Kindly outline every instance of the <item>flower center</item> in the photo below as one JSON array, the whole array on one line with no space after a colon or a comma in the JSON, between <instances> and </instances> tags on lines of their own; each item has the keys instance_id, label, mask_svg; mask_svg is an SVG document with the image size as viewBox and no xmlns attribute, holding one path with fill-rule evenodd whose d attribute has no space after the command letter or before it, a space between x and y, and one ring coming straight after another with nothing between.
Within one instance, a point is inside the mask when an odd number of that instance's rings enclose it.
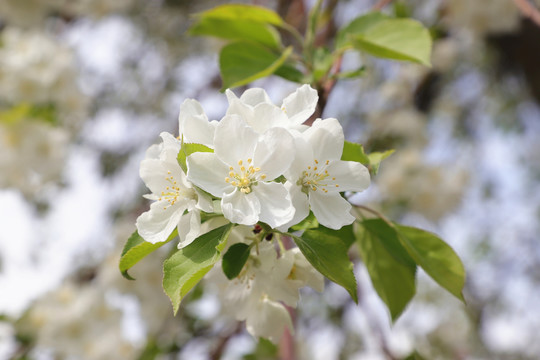
<instances>
[{"instance_id":1,"label":"flower center","mask_svg":"<svg viewBox=\"0 0 540 360\"><path fill-rule=\"evenodd\" d=\"M264 180L267 176L264 174L260 174L260 167L255 167L251 166L252 160L250 157L247 161L247 169L245 166L243 160L238 160L239 171L236 171L234 167L230 166L229 171L230 169L229 176L225 177L225 182L229 183L233 186L237 187L241 192L247 194L252 191L252 186L256 185L259 180Z\"/></svg>"},{"instance_id":2,"label":"flower center","mask_svg":"<svg viewBox=\"0 0 540 360\"><path fill-rule=\"evenodd\" d=\"M195 198L195 192L191 189L183 189L178 186L177 182L174 177L169 170L165 179L169 185L165 187L165 191L162 191L158 200L165 200L169 203L164 208L164 210L171 206L175 205L179 198Z\"/></svg>"},{"instance_id":3,"label":"flower center","mask_svg":"<svg viewBox=\"0 0 540 360\"><path fill-rule=\"evenodd\" d=\"M319 189L328 194L327 186L338 187L340 185L333 182L337 179L334 177L332 177L326 169L326 166L330 164L328 159L321 167L318 160L314 158L314 162L313 166L308 166L307 170L303 171L302 176L297 184L302 186L305 192L312 191L316 191Z\"/></svg>"}]
</instances>

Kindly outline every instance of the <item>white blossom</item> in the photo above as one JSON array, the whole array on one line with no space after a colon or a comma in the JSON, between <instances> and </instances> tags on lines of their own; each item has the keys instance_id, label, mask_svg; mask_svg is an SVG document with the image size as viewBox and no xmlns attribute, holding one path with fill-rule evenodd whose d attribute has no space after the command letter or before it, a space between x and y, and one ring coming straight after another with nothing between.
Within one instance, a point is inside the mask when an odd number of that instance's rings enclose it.
<instances>
[{"instance_id":1,"label":"white blossom","mask_svg":"<svg viewBox=\"0 0 540 360\"><path fill-rule=\"evenodd\" d=\"M253 88L246 90L239 99L231 90L227 90L226 94L229 102L228 115L234 114L239 116L257 132L262 133L272 127L281 127L289 129L304 130L308 127L302 124L314 113L318 99L317 91L306 84L302 86L284 99L280 108L272 103L264 89L258 88Z\"/></svg>"},{"instance_id":2,"label":"white blossom","mask_svg":"<svg viewBox=\"0 0 540 360\"><path fill-rule=\"evenodd\" d=\"M193 153L187 158L188 172L188 179L201 188L216 197L221 198L221 208L225 217L233 223L248 225L255 225L258 221L262 221L274 228L284 224L292 219L294 212L289 193L283 184L273 181L287 170L292 161L293 140L291 136L285 129L277 128L272 128L259 135L239 117L235 115L226 115L216 127L214 139L215 153L201 152Z\"/></svg>"},{"instance_id":3,"label":"white blossom","mask_svg":"<svg viewBox=\"0 0 540 360\"><path fill-rule=\"evenodd\" d=\"M273 242L263 241L251 248L251 254L238 277L232 280L228 280L219 268L211 272L210 278L220 289L226 311L230 313L239 321L245 320L248 332L255 337L265 337L274 342L278 342L286 328L293 332L292 320L284 304L295 308L299 299L299 289L307 285L318 291L322 291L324 287L324 279L307 261L298 249L285 250L279 258ZM251 229L244 227L234 229L231 235L230 244L238 241L245 242ZM235 241L235 236L241 238Z\"/></svg>"},{"instance_id":4,"label":"white blossom","mask_svg":"<svg viewBox=\"0 0 540 360\"><path fill-rule=\"evenodd\" d=\"M281 228L284 229L297 223L308 216L310 207L320 224L333 229L338 229L345 225L351 224L355 219L350 213L351 204L339 194L345 191L363 191L370 185L370 177L368 169L363 165L357 162L340 160L343 151L344 139L342 128L336 119L329 118L324 120L316 120L311 128L295 137L295 158L286 176L290 182L287 186L291 194L296 213L293 220Z\"/></svg>"},{"instance_id":5,"label":"white blossom","mask_svg":"<svg viewBox=\"0 0 540 360\"><path fill-rule=\"evenodd\" d=\"M163 142L160 146L154 146L148 149L145 159L141 162L140 175L152 193L145 196L149 199L154 201L151 205L150 210L140 215L136 223L139 234L147 241L153 243L165 241L177 226L180 239L178 247L183 247L189 244L199 235L200 227L200 210L209 212L213 211L212 201L209 197L192 186L177 161L177 155L180 149L180 142L170 134L165 132L161 134Z\"/></svg>"}]
</instances>

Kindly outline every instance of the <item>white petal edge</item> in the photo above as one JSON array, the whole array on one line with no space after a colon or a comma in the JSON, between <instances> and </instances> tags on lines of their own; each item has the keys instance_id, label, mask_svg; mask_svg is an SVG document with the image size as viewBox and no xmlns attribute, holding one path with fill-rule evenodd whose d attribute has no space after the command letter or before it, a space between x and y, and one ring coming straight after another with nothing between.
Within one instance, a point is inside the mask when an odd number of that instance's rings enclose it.
<instances>
[{"instance_id":1,"label":"white petal edge","mask_svg":"<svg viewBox=\"0 0 540 360\"><path fill-rule=\"evenodd\" d=\"M289 193L283 184L272 182L265 183L263 182L253 187L253 192L259 200L260 204L260 211L259 220L267 224L272 228L276 228L292 220L294 216L295 210L292 204L291 198Z\"/></svg>"},{"instance_id":2,"label":"white petal edge","mask_svg":"<svg viewBox=\"0 0 540 360\"><path fill-rule=\"evenodd\" d=\"M224 181L229 171L228 166L218 159L214 153L202 152L192 153L187 159L188 180L197 186L215 196L221 198L226 191L231 191L233 187Z\"/></svg>"},{"instance_id":3,"label":"white petal edge","mask_svg":"<svg viewBox=\"0 0 540 360\"><path fill-rule=\"evenodd\" d=\"M239 160L247 161L248 158L252 158L258 139L259 135L238 116L234 115L227 115L217 124L214 141L215 154L226 164L230 166L236 166Z\"/></svg>"},{"instance_id":4,"label":"white petal edge","mask_svg":"<svg viewBox=\"0 0 540 360\"><path fill-rule=\"evenodd\" d=\"M294 159L294 140L287 130L280 128L271 128L263 134L258 142L254 152L253 161L254 166L261 168L261 174L265 174L267 180L272 180L283 174L287 170Z\"/></svg>"},{"instance_id":5,"label":"white petal edge","mask_svg":"<svg viewBox=\"0 0 540 360\"><path fill-rule=\"evenodd\" d=\"M254 193L245 194L236 188L235 187L233 192L224 195L221 202L222 209L224 217L233 223L245 225L255 225L259 220L259 214L261 209L261 205L258 198Z\"/></svg>"},{"instance_id":6,"label":"white petal edge","mask_svg":"<svg viewBox=\"0 0 540 360\"><path fill-rule=\"evenodd\" d=\"M176 203L175 206L167 206L170 204L166 201L158 201L151 204L149 211L145 212L138 217L136 221L136 227L140 236L146 241L154 244L165 241L167 239L179 222L182 214L186 208L186 203L182 202Z\"/></svg>"},{"instance_id":7,"label":"white petal edge","mask_svg":"<svg viewBox=\"0 0 540 360\"><path fill-rule=\"evenodd\" d=\"M337 230L346 225L353 223L355 219L355 217L351 215L350 211L352 207L348 201L341 197L339 193L325 194L323 195L321 191L310 191L309 196L309 202L312 210L319 223L329 228Z\"/></svg>"},{"instance_id":8,"label":"white petal edge","mask_svg":"<svg viewBox=\"0 0 540 360\"><path fill-rule=\"evenodd\" d=\"M318 100L318 95L316 90L305 84L296 90L296 91L285 98L282 106L289 118L290 123L294 125L299 125L306 121L315 111Z\"/></svg>"},{"instance_id":9,"label":"white petal edge","mask_svg":"<svg viewBox=\"0 0 540 360\"><path fill-rule=\"evenodd\" d=\"M326 169L328 172L330 177L335 177L336 180L331 182L327 188L328 192L333 192L354 191L359 192L368 188L370 184L370 177L369 170L363 165L357 162L336 160L330 162Z\"/></svg>"}]
</instances>

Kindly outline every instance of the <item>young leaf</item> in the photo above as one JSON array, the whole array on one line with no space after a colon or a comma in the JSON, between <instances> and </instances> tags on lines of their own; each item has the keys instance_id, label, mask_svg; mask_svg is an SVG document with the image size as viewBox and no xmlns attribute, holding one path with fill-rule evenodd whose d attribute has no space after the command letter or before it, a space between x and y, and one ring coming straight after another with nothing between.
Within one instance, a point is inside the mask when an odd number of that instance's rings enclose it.
<instances>
[{"instance_id":1,"label":"young leaf","mask_svg":"<svg viewBox=\"0 0 540 360\"><path fill-rule=\"evenodd\" d=\"M350 36L349 38L355 48L369 53L377 57L398 60L410 61L430 66L430 60L432 41L429 31L420 23L411 19L388 19L383 21L378 22L359 34Z\"/></svg>"},{"instance_id":2,"label":"young leaf","mask_svg":"<svg viewBox=\"0 0 540 360\"><path fill-rule=\"evenodd\" d=\"M422 267L437 283L459 299L464 301L462 292L465 282L465 271L462 262L450 246L434 234L424 230L412 227L395 224L395 229L401 244L406 248L408 252L418 265Z\"/></svg>"},{"instance_id":3,"label":"young leaf","mask_svg":"<svg viewBox=\"0 0 540 360\"><path fill-rule=\"evenodd\" d=\"M276 49L280 49L281 41L279 34L276 29L266 23L258 22L248 19L237 19L223 18L201 17L198 22L193 25L189 31L190 35L197 35L212 36L223 39L251 41Z\"/></svg>"},{"instance_id":4,"label":"young leaf","mask_svg":"<svg viewBox=\"0 0 540 360\"><path fill-rule=\"evenodd\" d=\"M353 142L345 141L342 155L341 160L346 161L353 161L358 162L366 166L370 165L370 159L365 153L362 145Z\"/></svg>"},{"instance_id":5,"label":"young leaf","mask_svg":"<svg viewBox=\"0 0 540 360\"><path fill-rule=\"evenodd\" d=\"M143 258L159 248L169 242L177 236L177 229L175 228L173 232L169 236L166 241L154 244L146 241L139 235L137 231L134 232L127 241L123 249L119 263L119 269L121 273L128 280L136 280L128 274L128 270Z\"/></svg>"},{"instance_id":6,"label":"young leaf","mask_svg":"<svg viewBox=\"0 0 540 360\"><path fill-rule=\"evenodd\" d=\"M233 4L229 4L227 5L222 5L200 13L195 15L200 19L215 19L238 20L248 20L256 22L266 23L278 26L283 24L283 19L275 12L267 8L253 5Z\"/></svg>"},{"instance_id":7,"label":"young leaf","mask_svg":"<svg viewBox=\"0 0 540 360\"><path fill-rule=\"evenodd\" d=\"M248 244L242 243L238 243L231 246L224 255L222 259L222 267L223 271L227 278L231 280L238 276L245 264L248 259L250 254L251 248Z\"/></svg>"},{"instance_id":8,"label":"young leaf","mask_svg":"<svg viewBox=\"0 0 540 360\"><path fill-rule=\"evenodd\" d=\"M353 224L356 238L362 259L368 271L373 285L379 296L388 307L393 321L397 320L416 292L415 276L416 272L416 265L401 246L394 230L390 226L380 219L372 219Z\"/></svg>"},{"instance_id":9,"label":"young leaf","mask_svg":"<svg viewBox=\"0 0 540 360\"><path fill-rule=\"evenodd\" d=\"M365 70L366 70L365 66L362 66L355 70L340 72L334 76L338 79L352 79L363 76L365 74Z\"/></svg>"},{"instance_id":10,"label":"young leaf","mask_svg":"<svg viewBox=\"0 0 540 360\"><path fill-rule=\"evenodd\" d=\"M310 211L309 215L303 220L299 223L290 228L294 231L305 230L318 228L319 226L318 220L316 218L314 214Z\"/></svg>"},{"instance_id":11,"label":"young leaf","mask_svg":"<svg viewBox=\"0 0 540 360\"><path fill-rule=\"evenodd\" d=\"M290 81L298 83L307 83L310 81L306 81L306 76L292 64L286 62L278 68L273 74L283 78Z\"/></svg>"},{"instance_id":12,"label":"young leaf","mask_svg":"<svg viewBox=\"0 0 540 360\"><path fill-rule=\"evenodd\" d=\"M177 156L177 160L184 173L187 173L187 157L193 153L198 152L213 152L213 149L201 144L193 143L182 143L181 148Z\"/></svg>"},{"instance_id":13,"label":"young leaf","mask_svg":"<svg viewBox=\"0 0 540 360\"><path fill-rule=\"evenodd\" d=\"M244 85L257 79L271 75L282 65L292 52L292 47L285 48L281 56L258 44L249 42L239 41L227 45L221 50L219 62L223 83L222 90L239 86Z\"/></svg>"},{"instance_id":14,"label":"young leaf","mask_svg":"<svg viewBox=\"0 0 540 360\"><path fill-rule=\"evenodd\" d=\"M163 265L163 289L170 299L173 307L173 311L176 316L181 301L185 296L203 277L214 265L219 259L233 225L229 224L220 227L200 236L187 246L179 250L166 260Z\"/></svg>"},{"instance_id":15,"label":"young leaf","mask_svg":"<svg viewBox=\"0 0 540 360\"><path fill-rule=\"evenodd\" d=\"M358 302L356 280L353 271L353 264L348 258L346 245L338 237L316 230L306 230L301 237L291 235L296 244L302 253L315 269L332 281L344 287L349 293L355 302Z\"/></svg>"},{"instance_id":16,"label":"young leaf","mask_svg":"<svg viewBox=\"0 0 540 360\"><path fill-rule=\"evenodd\" d=\"M358 17L353 20L346 26L339 30L337 37L336 44L336 48L339 49L348 46L352 46L350 39L352 35L356 35L361 34L365 32L370 28L376 24L382 21L391 18L379 12L371 12Z\"/></svg>"},{"instance_id":17,"label":"young leaf","mask_svg":"<svg viewBox=\"0 0 540 360\"><path fill-rule=\"evenodd\" d=\"M379 169L380 164L381 162L392 154L393 154L395 150L391 149L393 150L389 150L382 152L373 152L368 155L370 167L370 169L373 175L376 175Z\"/></svg>"}]
</instances>

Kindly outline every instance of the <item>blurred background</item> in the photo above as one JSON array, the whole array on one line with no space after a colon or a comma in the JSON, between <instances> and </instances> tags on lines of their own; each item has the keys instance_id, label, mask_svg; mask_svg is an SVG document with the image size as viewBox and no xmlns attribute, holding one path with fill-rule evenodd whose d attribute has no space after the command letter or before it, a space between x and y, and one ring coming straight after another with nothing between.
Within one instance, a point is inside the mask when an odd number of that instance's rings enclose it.
<instances>
[{"instance_id":1,"label":"blurred background","mask_svg":"<svg viewBox=\"0 0 540 360\"><path fill-rule=\"evenodd\" d=\"M220 119L228 106L220 84L217 56L221 42L187 36L191 15L225 2L206 0L0 0L0 359L278 359L280 347L251 338L236 322L221 313L219 300L211 288L198 285L173 318L171 306L161 287L161 264L169 249L163 247L130 270L136 281L124 280L117 269L121 248L134 229L135 218L149 207L142 195L147 191L137 172L146 148L157 141L160 131L178 132L178 108L185 98L199 99L210 119ZM382 165L369 190L354 196L354 200L379 209L395 220L434 231L454 247L468 269L464 306L421 272L418 278L418 293L397 323L391 326L388 312L374 291L362 263L355 266L361 300L357 306L343 289L330 282L322 294L306 290L296 312L295 350L297 359L402 359L415 352L426 359L536 359L540 358L540 27L525 16L527 5L538 8L540 1L395 0L382 7L389 14L414 17L430 28L434 38L432 68L353 55L344 58L343 68L356 69L361 63L368 69L361 79L339 81L331 94L322 117L336 117L343 123L347 139L363 143L367 151L396 150ZM333 10L328 23L335 29L382 3L368 0L325 1ZM314 1L252 1L278 11L289 23L301 28ZM274 77L256 81L252 86L264 87L277 104L298 85Z\"/></svg>"}]
</instances>

